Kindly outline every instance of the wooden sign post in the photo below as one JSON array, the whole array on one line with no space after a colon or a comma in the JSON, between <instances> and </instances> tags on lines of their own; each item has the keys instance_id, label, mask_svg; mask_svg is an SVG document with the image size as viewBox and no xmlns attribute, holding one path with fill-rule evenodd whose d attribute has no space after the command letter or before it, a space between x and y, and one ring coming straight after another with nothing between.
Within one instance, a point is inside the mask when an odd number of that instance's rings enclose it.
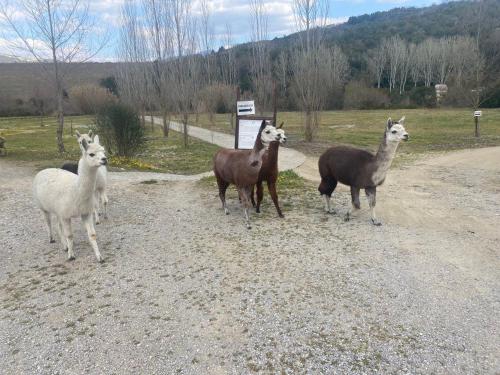
<instances>
[{"instance_id":1,"label":"wooden sign post","mask_svg":"<svg viewBox=\"0 0 500 375\"><path fill-rule=\"evenodd\" d=\"M236 117L235 140L235 149L252 149L257 135L263 120L276 126L277 108L276 103L276 85L274 82L273 87L273 116L261 116L255 115L255 104L253 100L240 101L240 91L238 86L236 93L236 102L237 110Z\"/></svg>"},{"instance_id":2,"label":"wooden sign post","mask_svg":"<svg viewBox=\"0 0 500 375\"><path fill-rule=\"evenodd\" d=\"M479 120L479 119L482 115L482 111L476 111L474 112L475 128L475 137L480 137Z\"/></svg>"}]
</instances>

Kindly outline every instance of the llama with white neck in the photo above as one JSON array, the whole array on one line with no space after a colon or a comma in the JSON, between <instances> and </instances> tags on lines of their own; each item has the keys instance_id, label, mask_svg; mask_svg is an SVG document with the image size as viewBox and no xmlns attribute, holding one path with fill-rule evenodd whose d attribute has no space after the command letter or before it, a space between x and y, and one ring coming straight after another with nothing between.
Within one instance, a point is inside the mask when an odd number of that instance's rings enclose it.
<instances>
[{"instance_id":1,"label":"llama with white neck","mask_svg":"<svg viewBox=\"0 0 500 375\"><path fill-rule=\"evenodd\" d=\"M54 215L57 219L60 238L64 249L68 251L68 260L75 259L73 247L73 237L71 225L71 218L80 216L86 228L89 240L98 261L102 262L102 258L96 242L96 234L92 217L95 206L95 186L99 167L107 164L104 148L97 143L88 144L86 140L82 140L83 153L80 163L78 176L63 169L51 168L40 171L35 177L33 183L34 201L44 214L48 226L50 243L54 241L50 216Z\"/></svg>"},{"instance_id":2,"label":"llama with white neck","mask_svg":"<svg viewBox=\"0 0 500 375\"><path fill-rule=\"evenodd\" d=\"M393 122L389 117L382 141L376 154L349 146L333 146L321 155L318 165L321 178L321 182L318 189L325 200L325 212L335 213L330 206L330 198L338 182L350 186L352 201L352 209L348 211L345 217L346 221L350 220L352 214L360 209L359 193L360 189L364 189L367 196L371 212L371 220L374 225L382 225L375 215L376 193L376 188L383 183L393 160L400 141L407 141L409 136L404 127L405 116L397 122Z\"/></svg>"},{"instance_id":3,"label":"llama with white neck","mask_svg":"<svg viewBox=\"0 0 500 375\"><path fill-rule=\"evenodd\" d=\"M96 206L94 214L95 221L96 225L100 223L99 211L101 205L103 208L103 214L105 219L107 219L107 208L108 200L106 188L107 186L107 170L106 166L101 166L98 170L96 184L96 188L95 192L96 198ZM99 143L99 136L95 135L92 139L92 130L87 134L81 134L76 130L76 135L79 146L83 155L85 151L82 146L82 141L86 140L87 144L94 143ZM65 163L61 168L77 174L80 162L79 161L78 165L74 163Z\"/></svg>"}]
</instances>

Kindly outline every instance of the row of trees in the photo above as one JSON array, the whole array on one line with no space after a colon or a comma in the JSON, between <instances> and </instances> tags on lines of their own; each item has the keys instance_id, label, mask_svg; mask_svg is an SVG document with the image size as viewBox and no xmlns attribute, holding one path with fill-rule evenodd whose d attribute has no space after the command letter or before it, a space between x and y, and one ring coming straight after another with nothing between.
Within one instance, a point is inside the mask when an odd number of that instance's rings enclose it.
<instances>
[{"instance_id":1,"label":"row of trees","mask_svg":"<svg viewBox=\"0 0 500 375\"><path fill-rule=\"evenodd\" d=\"M474 38L465 36L444 37L439 39L429 38L418 44L409 43L398 36L394 36L388 39L384 39L378 47L368 53L367 62L374 80L379 88L386 82L390 91L398 90L401 95L410 81L414 86L423 85L428 88L433 84L447 84L451 82L455 85L460 87L475 72L478 64L483 64L484 60Z\"/></svg>"},{"instance_id":2,"label":"row of trees","mask_svg":"<svg viewBox=\"0 0 500 375\"><path fill-rule=\"evenodd\" d=\"M127 0L122 7L122 28L120 36L119 57L126 63L119 66L118 81L122 98L137 109L144 117L148 109L158 110L162 113L164 135L168 137L168 128L171 114L176 113L181 115L187 141L187 125L190 114L202 111L212 114L219 106L234 110L235 89L242 71L237 71L236 57L232 44L231 31L228 25L222 42L226 45L215 54L212 50L215 41L210 10L206 0L200 0L201 16L196 16L191 10L192 0L174 0L167 2L155 0L142 0L138 2ZM238 65L249 76L249 88L261 111L269 110L272 102L273 80L278 82L281 95L291 90L305 116L304 129L306 139L311 141L319 122L319 113L323 108L330 91L343 85L349 76L349 62L338 46L328 47L324 39L324 32L328 14L328 0L294 0L294 11L297 28L300 32L299 42L290 49L282 51L273 64L268 38L268 17L263 0L249 0L250 8L251 42L248 61Z\"/></svg>"}]
</instances>

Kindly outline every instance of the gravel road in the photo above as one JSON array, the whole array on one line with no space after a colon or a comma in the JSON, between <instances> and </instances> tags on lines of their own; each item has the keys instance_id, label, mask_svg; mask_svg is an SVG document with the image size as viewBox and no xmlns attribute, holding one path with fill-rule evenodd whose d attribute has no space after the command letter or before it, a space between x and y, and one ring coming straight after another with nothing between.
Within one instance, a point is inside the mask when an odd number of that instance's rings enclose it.
<instances>
[{"instance_id":1,"label":"gravel road","mask_svg":"<svg viewBox=\"0 0 500 375\"><path fill-rule=\"evenodd\" d=\"M127 179L125 174L113 180L110 189L110 218L97 227L98 240L105 262L98 265L78 219L74 224L76 261L67 262L59 244L49 244L41 215L32 205L30 187L34 172L30 167L0 161L0 373L9 374L245 374L249 373L276 374L494 374L500 372L499 301L500 148L451 153L435 159L421 160L410 167L391 171L378 197L379 217L385 222L381 228L370 225L365 201L360 217L345 224L340 216L324 214L314 186L298 196L281 196L286 219L278 219L266 196L262 216L252 215L254 227L250 232L244 227L234 191L230 192L230 216L224 216L215 191L206 191L195 181L159 181L153 184L141 184L138 177ZM349 200L347 190L342 188L333 202L344 213Z\"/></svg>"}]
</instances>

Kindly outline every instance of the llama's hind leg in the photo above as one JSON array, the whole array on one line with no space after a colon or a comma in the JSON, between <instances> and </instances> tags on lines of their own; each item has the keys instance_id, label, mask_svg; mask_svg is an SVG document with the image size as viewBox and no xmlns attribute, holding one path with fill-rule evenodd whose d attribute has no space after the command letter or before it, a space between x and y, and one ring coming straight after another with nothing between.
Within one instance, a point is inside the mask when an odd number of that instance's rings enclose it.
<instances>
[{"instance_id":1,"label":"llama's hind leg","mask_svg":"<svg viewBox=\"0 0 500 375\"><path fill-rule=\"evenodd\" d=\"M49 212L45 211L43 211L44 216L48 227L49 239L50 243L54 243L55 241L53 234L53 231L51 223L51 215Z\"/></svg>"},{"instance_id":2,"label":"llama's hind leg","mask_svg":"<svg viewBox=\"0 0 500 375\"><path fill-rule=\"evenodd\" d=\"M344 218L345 221L349 221L351 218L355 216L355 213L359 211L360 207L360 202L359 198L360 192L360 188L350 186L352 187L350 188L351 192L352 206L351 208L346 214Z\"/></svg>"},{"instance_id":3,"label":"llama's hind leg","mask_svg":"<svg viewBox=\"0 0 500 375\"><path fill-rule=\"evenodd\" d=\"M89 215L82 215L82 221L83 221L86 228L89 240L90 243L93 249L98 262L102 262L103 260L101 255L99 251L96 239L96 234L95 229L93 223L92 214L87 214Z\"/></svg>"},{"instance_id":4,"label":"llama's hind leg","mask_svg":"<svg viewBox=\"0 0 500 375\"><path fill-rule=\"evenodd\" d=\"M331 204L330 203L331 197L337 185L337 180L332 177L326 176L328 177L323 177L321 178L321 182L318 188L318 190L323 197L325 202L325 206L324 208L325 212L333 214L337 213L336 212L335 210L331 208Z\"/></svg>"},{"instance_id":5,"label":"llama's hind leg","mask_svg":"<svg viewBox=\"0 0 500 375\"><path fill-rule=\"evenodd\" d=\"M108 219L107 211L108 199L107 195L105 190L101 192L101 202L103 209L103 215L104 219Z\"/></svg>"},{"instance_id":6,"label":"llama's hind leg","mask_svg":"<svg viewBox=\"0 0 500 375\"><path fill-rule=\"evenodd\" d=\"M216 175L219 192L219 196L222 204L222 208L223 208L226 215L230 214L229 213L229 211L227 208L225 195L227 188L230 185L219 177L217 176Z\"/></svg>"},{"instance_id":7,"label":"llama's hind leg","mask_svg":"<svg viewBox=\"0 0 500 375\"><path fill-rule=\"evenodd\" d=\"M371 220L374 225L379 226L383 224L377 219L375 210L376 200L376 188L374 187L372 188L366 188L365 191L368 201L370 209L371 216Z\"/></svg>"},{"instance_id":8,"label":"llama's hind leg","mask_svg":"<svg viewBox=\"0 0 500 375\"><path fill-rule=\"evenodd\" d=\"M94 213L93 211L94 218L95 225L100 224L99 209L100 208L99 205L101 197L101 195L99 191L97 190L95 190L94 195Z\"/></svg>"}]
</instances>

